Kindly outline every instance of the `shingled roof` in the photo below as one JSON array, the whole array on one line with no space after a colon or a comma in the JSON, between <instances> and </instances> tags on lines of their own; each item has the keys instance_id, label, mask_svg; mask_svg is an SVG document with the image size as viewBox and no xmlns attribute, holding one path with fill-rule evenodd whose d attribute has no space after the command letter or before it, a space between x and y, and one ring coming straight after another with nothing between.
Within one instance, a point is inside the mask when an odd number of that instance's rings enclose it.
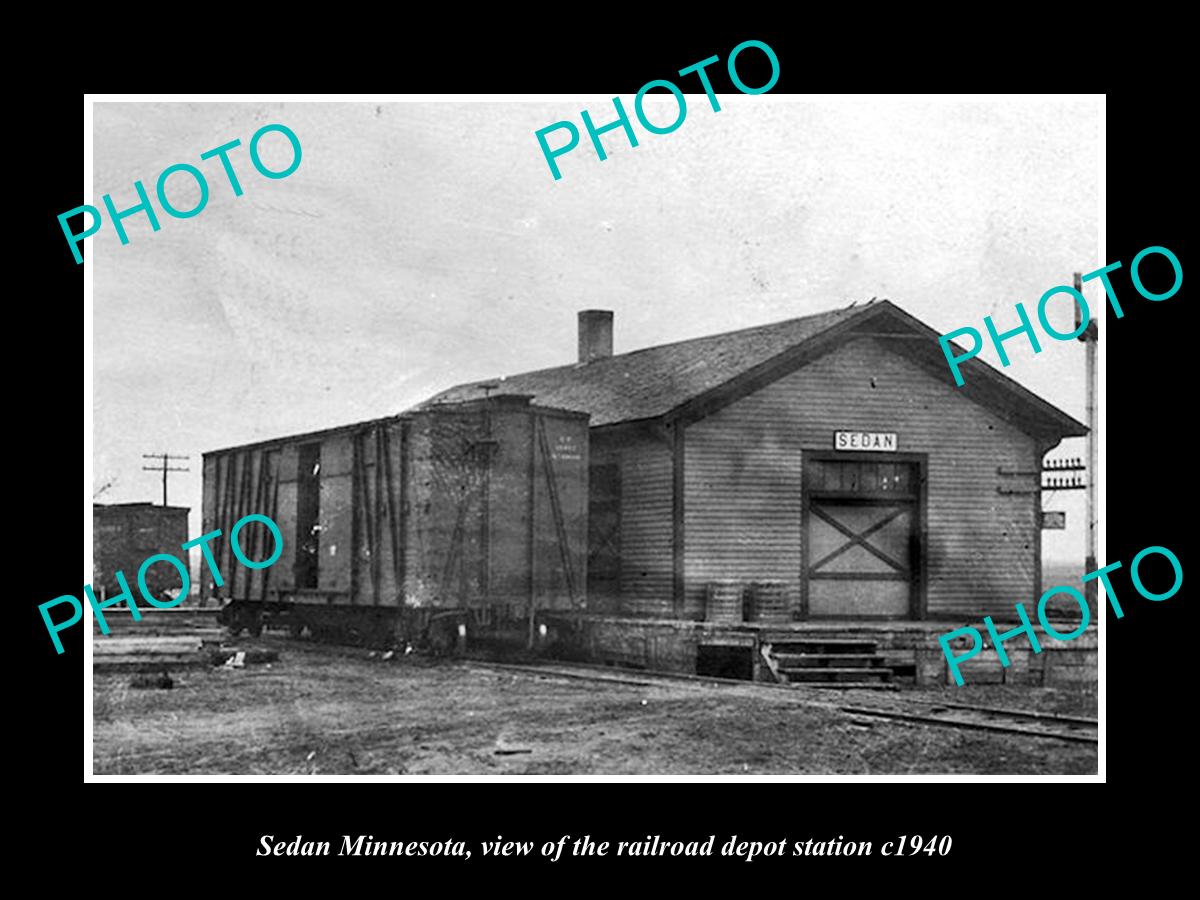
<instances>
[{"instance_id":1,"label":"shingled roof","mask_svg":"<svg viewBox=\"0 0 1200 900\"><path fill-rule=\"evenodd\" d=\"M938 333L886 300L877 303L861 304L751 328L657 346L595 360L458 385L440 393L415 408L422 409L439 404L482 399L489 393L530 395L540 405L591 414L591 427L662 417L739 378L770 367L800 351L867 334L880 327L894 333L899 326L915 337L927 338L914 353L913 341L900 341L897 349L945 372L945 362L937 342ZM1068 436L1086 434L1086 427L984 362L974 358L962 367L968 383L961 394L1003 412L1030 430Z\"/></svg>"},{"instance_id":2,"label":"shingled roof","mask_svg":"<svg viewBox=\"0 0 1200 900\"><path fill-rule=\"evenodd\" d=\"M592 427L664 415L688 400L722 384L848 318L859 310L844 308L757 327L647 348L596 360L513 375L489 381L461 384L436 395L420 406L484 398L484 386L490 386L493 393L533 394L534 402L545 406L591 413Z\"/></svg>"}]
</instances>

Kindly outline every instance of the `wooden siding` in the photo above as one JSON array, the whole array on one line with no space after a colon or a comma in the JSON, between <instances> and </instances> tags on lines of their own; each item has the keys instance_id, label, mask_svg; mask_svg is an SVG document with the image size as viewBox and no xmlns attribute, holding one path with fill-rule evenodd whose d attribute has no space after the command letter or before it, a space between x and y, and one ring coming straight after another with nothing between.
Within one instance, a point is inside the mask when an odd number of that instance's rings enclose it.
<instances>
[{"instance_id":1,"label":"wooden siding","mask_svg":"<svg viewBox=\"0 0 1200 900\"><path fill-rule=\"evenodd\" d=\"M280 560L273 566L272 585L282 591L290 591L295 589L296 550L298 545L297 527L298 465L298 444L280 447L278 496L276 503L275 520L283 536L284 550ZM221 457L206 457L206 492L208 476L207 465L210 458L215 462Z\"/></svg>"},{"instance_id":2,"label":"wooden siding","mask_svg":"<svg viewBox=\"0 0 1200 900\"><path fill-rule=\"evenodd\" d=\"M240 519L251 514L263 514L277 522L280 470L280 453L274 448L259 447L245 452L205 456L203 462L204 481L202 519L203 533L221 531L208 545L224 583L218 590L206 563L200 563L201 596L206 599L213 596L243 596L263 599L271 585L276 584L278 563L264 569L251 569L240 564L233 553L229 537L233 527ZM274 551L274 544L264 525L254 523L246 526L239 534L238 542L243 554L252 560L266 560ZM283 561L291 539L284 533Z\"/></svg>"},{"instance_id":3,"label":"wooden siding","mask_svg":"<svg viewBox=\"0 0 1200 900\"><path fill-rule=\"evenodd\" d=\"M928 454L926 570L927 618L1013 618L1014 603L1034 599L1039 540L1038 493L1001 495L997 487L1032 489L1037 479L998 475L998 467L1031 472L1041 464L1036 441L957 393L948 379L938 380L872 338L858 339L687 427L685 434L685 611L690 617L701 614L705 582L720 578L785 580L794 604L798 599L801 567L801 470L804 450L831 450L834 430L897 432L900 452Z\"/></svg>"},{"instance_id":4,"label":"wooden siding","mask_svg":"<svg viewBox=\"0 0 1200 900\"><path fill-rule=\"evenodd\" d=\"M398 606L402 601L397 579L403 580L403 551L400 545L401 512L399 508L403 495L400 483L402 443L402 424L380 424L352 435L353 449L359 463L357 479L351 478L352 531L356 533L357 550L353 559L354 571L350 578L359 605Z\"/></svg>"},{"instance_id":5,"label":"wooden siding","mask_svg":"<svg viewBox=\"0 0 1200 900\"><path fill-rule=\"evenodd\" d=\"M580 609L586 604L589 441L587 425L579 419L541 416L536 427L541 431L533 452L534 488L533 506L534 526L531 533L527 528L522 537L531 536L533 541L531 576L540 608ZM525 567L518 563L509 565L515 570L525 572ZM505 511L497 510L497 517L503 519Z\"/></svg>"},{"instance_id":6,"label":"wooden siding","mask_svg":"<svg viewBox=\"0 0 1200 900\"><path fill-rule=\"evenodd\" d=\"M212 547L226 582L217 595L242 600L277 599L323 605L454 608L483 605L566 610L582 608L587 575L586 539L588 447L586 418L497 397L489 419L482 404L425 411L403 419L379 420L359 426L208 453L204 458L204 520L207 530L224 529ZM320 444L317 583L309 588L297 583L301 448L306 444ZM284 537L283 556L267 570L250 570L234 561L226 536L231 523L250 512L263 512L275 519ZM253 560L270 555L259 525L251 525L243 533L242 546Z\"/></svg>"},{"instance_id":7,"label":"wooden siding","mask_svg":"<svg viewBox=\"0 0 1200 900\"><path fill-rule=\"evenodd\" d=\"M622 429L604 433L592 432L592 463L616 462L620 467L621 491L620 528L620 551L621 559L619 612L631 615L671 617L673 577L672 535L673 468L671 447L665 438L641 430Z\"/></svg>"},{"instance_id":8,"label":"wooden siding","mask_svg":"<svg viewBox=\"0 0 1200 900\"><path fill-rule=\"evenodd\" d=\"M322 442L320 461L320 556L318 564L318 589L324 592L337 592L349 597L351 589L351 567L356 547L353 514L352 492L353 450L351 434L340 434Z\"/></svg>"},{"instance_id":9,"label":"wooden siding","mask_svg":"<svg viewBox=\"0 0 1200 900\"><path fill-rule=\"evenodd\" d=\"M789 606L795 610L799 597L801 521L801 440L793 421L804 399L778 382L686 428L684 439L685 464L684 547L685 593L684 618L702 619L706 583L726 578L740 581L777 580L787 582Z\"/></svg>"}]
</instances>

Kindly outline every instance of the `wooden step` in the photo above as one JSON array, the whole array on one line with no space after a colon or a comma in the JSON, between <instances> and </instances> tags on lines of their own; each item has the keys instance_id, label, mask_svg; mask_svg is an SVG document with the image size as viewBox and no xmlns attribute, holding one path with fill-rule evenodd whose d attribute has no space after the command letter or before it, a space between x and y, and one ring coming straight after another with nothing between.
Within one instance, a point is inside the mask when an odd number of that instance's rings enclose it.
<instances>
[{"instance_id":1,"label":"wooden step","mask_svg":"<svg viewBox=\"0 0 1200 900\"><path fill-rule=\"evenodd\" d=\"M806 654L773 652L773 655L781 667L869 667L886 664L886 659L880 655L860 654Z\"/></svg>"},{"instance_id":2,"label":"wooden step","mask_svg":"<svg viewBox=\"0 0 1200 900\"><path fill-rule=\"evenodd\" d=\"M147 655L187 653L201 649L201 639L189 635L176 636L155 636L112 635L96 638L93 643L93 656L129 654L143 654Z\"/></svg>"},{"instance_id":3,"label":"wooden step","mask_svg":"<svg viewBox=\"0 0 1200 900\"><path fill-rule=\"evenodd\" d=\"M804 654L833 654L874 655L876 651L876 642L872 640L829 638L794 638L782 637L777 640L769 640L764 639L763 643L770 643L775 653Z\"/></svg>"},{"instance_id":4,"label":"wooden step","mask_svg":"<svg viewBox=\"0 0 1200 900\"><path fill-rule=\"evenodd\" d=\"M875 680L889 681L892 674L890 669L879 667L870 668L854 667L827 668L822 667L801 667L797 668L781 668L789 683L845 682L850 681L865 682Z\"/></svg>"},{"instance_id":5,"label":"wooden step","mask_svg":"<svg viewBox=\"0 0 1200 900\"><path fill-rule=\"evenodd\" d=\"M899 691L899 685L886 681L875 681L871 682L806 682L792 683L792 687L799 689L804 688L838 690L863 689L882 691Z\"/></svg>"}]
</instances>

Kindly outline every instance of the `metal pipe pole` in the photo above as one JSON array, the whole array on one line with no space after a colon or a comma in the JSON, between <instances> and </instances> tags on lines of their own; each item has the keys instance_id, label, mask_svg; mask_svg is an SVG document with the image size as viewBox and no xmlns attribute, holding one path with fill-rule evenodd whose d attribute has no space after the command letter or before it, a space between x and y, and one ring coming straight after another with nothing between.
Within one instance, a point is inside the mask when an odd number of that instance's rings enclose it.
<instances>
[{"instance_id":1,"label":"metal pipe pole","mask_svg":"<svg viewBox=\"0 0 1200 900\"><path fill-rule=\"evenodd\" d=\"M1097 387L1097 349L1098 334L1094 323L1090 323L1091 337L1086 342L1088 379L1087 392L1087 410L1089 431L1088 440L1089 469L1086 494L1087 502L1088 538L1086 568L1088 573L1093 572L1098 568L1097 537L1096 529L1097 516L1096 492L1098 477L1098 434ZM1097 578L1086 582L1091 592L1085 595L1094 606L1097 595Z\"/></svg>"},{"instance_id":2,"label":"metal pipe pole","mask_svg":"<svg viewBox=\"0 0 1200 900\"><path fill-rule=\"evenodd\" d=\"M1079 339L1084 342L1086 351L1086 410L1088 430L1087 441L1088 467L1086 489L1087 549L1085 563L1085 570L1088 574L1097 570L1096 499L1096 487L1098 479L1098 426L1096 397L1097 393L1097 359L1098 321L1093 316ZM1085 597L1091 609L1096 610L1097 594L1097 578L1084 583ZM1080 272L1074 275L1074 288L1082 296L1082 280ZM1079 311L1077 306L1076 315L1078 328Z\"/></svg>"}]
</instances>

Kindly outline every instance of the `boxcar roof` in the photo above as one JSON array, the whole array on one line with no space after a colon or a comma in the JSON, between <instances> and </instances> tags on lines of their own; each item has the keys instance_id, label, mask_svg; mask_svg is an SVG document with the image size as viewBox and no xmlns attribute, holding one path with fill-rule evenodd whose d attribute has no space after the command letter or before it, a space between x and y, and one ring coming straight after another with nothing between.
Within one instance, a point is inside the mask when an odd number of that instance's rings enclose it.
<instances>
[{"instance_id":1,"label":"boxcar roof","mask_svg":"<svg viewBox=\"0 0 1200 900\"><path fill-rule=\"evenodd\" d=\"M481 401L485 398L483 392L452 404L450 400L439 404L424 404L398 414L334 426L308 432L287 434L241 444L222 447L202 452L202 457L244 451L280 447L284 445L313 441L318 442L337 435L348 434L378 426L409 420L420 414L460 411L468 412L476 408L475 401ZM571 418L586 417L586 413L576 409L568 409L537 403L530 403L526 406L539 414ZM506 390L502 393L492 394L490 398L495 404L516 399L513 391ZM520 400L529 400L528 396Z\"/></svg>"},{"instance_id":2,"label":"boxcar roof","mask_svg":"<svg viewBox=\"0 0 1200 900\"><path fill-rule=\"evenodd\" d=\"M191 507L166 506L148 501L136 501L132 502L108 503L92 502L93 510L134 510L149 509L157 511L184 512L189 512Z\"/></svg>"},{"instance_id":3,"label":"boxcar roof","mask_svg":"<svg viewBox=\"0 0 1200 900\"><path fill-rule=\"evenodd\" d=\"M489 389L534 395L537 403L590 413L592 428L676 415L702 416L704 411L754 390L857 337L872 336L887 340L893 350L916 361L934 376L953 383L937 338L940 334L886 299L746 329L652 347L600 359L455 386L432 397L415 409L479 398ZM961 367L966 383L960 394L995 411L1028 433L1057 438L1086 435L1087 427L979 359L972 359Z\"/></svg>"}]
</instances>

